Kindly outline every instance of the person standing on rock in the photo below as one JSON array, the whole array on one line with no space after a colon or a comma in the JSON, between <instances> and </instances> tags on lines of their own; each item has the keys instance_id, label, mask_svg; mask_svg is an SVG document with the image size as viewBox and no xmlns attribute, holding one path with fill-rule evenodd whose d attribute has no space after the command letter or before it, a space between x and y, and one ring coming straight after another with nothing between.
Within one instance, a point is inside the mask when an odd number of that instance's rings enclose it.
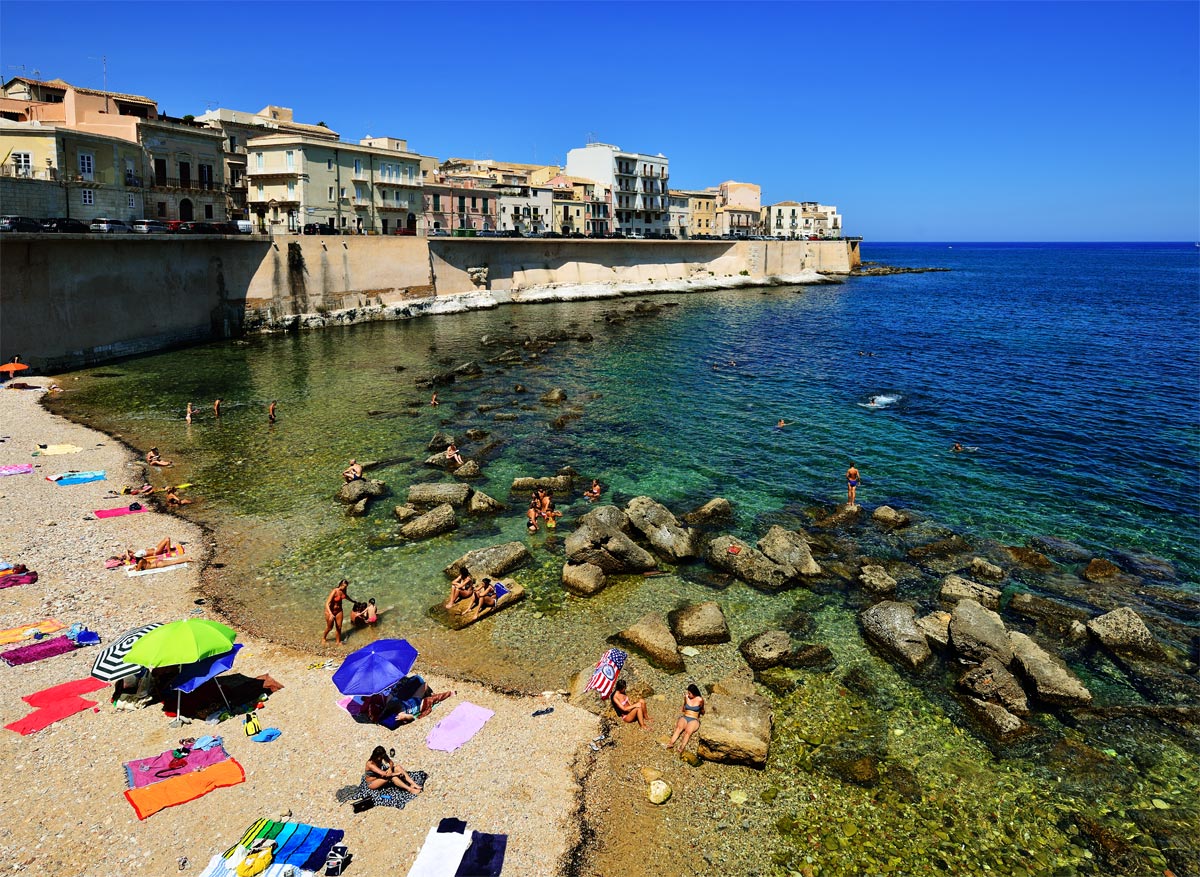
<instances>
[{"instance_id":1,"label":"person standing on rock","mask_svg":"<svg viewBox=\"0 0 1200 877\"><path fill-rule=\"evenodd\" d=\"M857 508L856 503L856 489L859 483L860 477L859 469L852 463L846 473L848 496L848 507L852 509Z\"/></svg>"},{"instance_id":2,"label":"person standing on rock","mask_svg":"<svg viewBox=\"0 0 1200 877\"><path fill-rule=\"evenodd\" d=\"M188 402L187 405L185 417L186 422L190 424L192 421L193 413L193 408L191 402Z\"/></svg>"}]
</instances>

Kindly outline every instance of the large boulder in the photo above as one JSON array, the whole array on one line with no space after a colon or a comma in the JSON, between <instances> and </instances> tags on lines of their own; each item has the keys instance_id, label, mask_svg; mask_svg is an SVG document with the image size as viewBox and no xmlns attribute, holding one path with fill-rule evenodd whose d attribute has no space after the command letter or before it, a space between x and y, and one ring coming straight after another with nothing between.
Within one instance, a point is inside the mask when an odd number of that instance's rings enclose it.
<instances>
[{"instance_id":1,"label":"large boulder","mask_svg":"<svg viewBox=\"0 0 1200 877\"><path fill-rule=\"evenodd\" d=\"M590 597L603 590L607 582L604 571L599 567L589 563L579 564L568 563L563 566L562 575L563 587L571 593L579 596Z\"/></svg>"},{"instance_id":2,"label":"large boulder","mask_svg":"<svg viewBox=\"0 0 1200 877\"><path fill-rule=\"evenodd\" d=\"M532 558L524 542L514 541L471 551L449 564L443 571L447 578L456 578L466 571L478 579L484 576L498 578L526 563Z\"/></svg>"},{"instance_id":3,"label":"large boulder","mask_svg":"<svg viewBox=\"0 0 1200 877\"><path fill-rule=\"evenodd\" d=\"M733 515L732 507L728 500L719 497L711 500L683 516L683 521L691 526L708 528L723 525L732 521Z\"/></svg>"},{"instance_id":4,"label":"large boulder","mask_svg":"<svg viewBox=\"0 0 1200 877\"><path fill-rule=\"evenodd\" d=\"M725 693L718 684L706 699L706 714L697 733L699 755L706 760L722 763L746 765L760 769L765 766L769 751L773 719L769 700L751 691L740 688Z\"/></svg>"},{"instance_id":5,"label":"large boulder","mask_svg":"<svg viewBox=\"0 0 1200 877\"><path fill-rule=\"evenodd\" d=\"M371 499L385 496L388 492L388 487L384 482L371 479L358 479L344 484L339 490L336 497L339 502L349 505L354 505L365 499Z\"/></svg>"},{"instance_id":6,"label":"large boulder","mask_svg":"<svg viewBox=\"0 0 1200 877\"><path fill-rule=\"evenodd\" d=\"M451 444L455 443L455 438L453 435L440 431L436 432L427 445L427 451L441 453Z\"/></svg>"},{"instance_id":7,"label":"large boulder","mask_svg":"<svg viewBox=\"0 0 1200 877\"><path fill-rule=\"evenodd\" d=\"M557 475L544 477L515 477L510 490L515 493L531 493L535 488L540 487L549 491L556 496L564 498L568 497L572 492L574 480L570 475Z\"/></svg>"},{"instance_id":8,"label":"large boulder","mask_svg":"<svg viewBox=\"0 0 1200 877\"><path fill-rule=\"evenodd\" d=\"M1123 607L1087 621L1087 628L1104 647L1118 656L1141 656L1149 658L1160 658L1164 651L1154 638L1140 616L1129 607Z\"/></svg>"},{"instance_id":9,"label":"large boulder","mask_svg":"<svg viewBox=\"0 0 1200 877\"><path fill-rule=\"evenodd\" d=\"M1121 570L1117 565L1103 558L1092 558L1081 572L1081 576L1088 581L1094 583L1101 583L1119 574Z\"/></svg>"},{"instance_id":10,"label":"large boulder","mask_svg":"<svg viewBox=\"0 0 1200 877\"><path fill-rule=\"evenodd\" d=\"M415 506L432 506L448 504L456 508L464 506L470 497L472 489L469 485L456 483L418 483L410 486L408 492L408 502Z\"/></svg>"},{"instance_id":11,"label":"large boulder","mask_svg":"<svg viewBox=\"0 0 1200 877\"><path fill-rule=\"evenodd\" d=\"M727 623L720 606L715 602L710 601L689 605L671 612L668 616L670 626L679 645L705 645L729 642L731 638Z\"/></svg>"},{"instance_id":12,"label":"large boulder","mask_svg":"<svg viewBox=\"0 0 1200 877\"><path fill-rule=\"evenodd\" d=\"M799 575L812 576L821 574L821 568L813 558L809 544L799 533L788 530L778 525L773 525L765 535L757 542L757 548L778 565L790 571L790 578Z\"/></svg>"},{"instance_id":13,"label":"large boulder","mask_svg":"<svg viewBox=\"0 0 1200 877\"><path fill-rule=\"evenodd\" d=\"M627 515L623 510L616 506L610 505L601 505L593 508L583 515L578 521L581 526L599 525L606 528L615 529L629 536L633 531Z\"/></svg>"},{"instance_id":14,"label":"large boulder","mask_svg":"<svg viewBox=\"0 0 1200 877\"><path fill-rule=\"evenodd\" d=\"M949 649L949 628L951 613L938 610L916 619L917 628L924 634L928 643L937 649L944 650Z\"/></svg>"},{"instance_id":15,"label":"large boulder","mask_svg":"<svg viewBox=\"0 0 1200 877\"><path fill-rule=\"evenodd\" d=\"M423 465L441 470L447 470L451 469L452 465L451 461L447 458L443 451L432 455L425 460Z\"/></svg>"},{"instance_id":16,"label":"large boulder","mask_svg":"<svg viewBox=\"0 0 1200 877\"><path fill-rule=\"evenodd\" d=\"M791 637L785 630L769 630L744 640L739 646L739 650L749 666L756 671L763 670L786 663L791 655L794 647Z\"/></svg>"},{"instance_id":17,"label":"large boulder","mask_svg":"<svg viewBox=\"0 0 1200 877\"><path fill-rule=\"evenodd\" d=\"M877 508L872 514L872 520L883 529L888 530L898 529L908 525L912 520L907 513L896 510L889 506L884 505Z\"/></svg>"},{"instance_id":18,"label":"large boulder","mask_svg":"<svg viewBox=\"0 0 1200 877\"><path fill-rule=\"evenodd\" d=\"M949 629L951 646L960 657L970 662L981 663L989 657L996 657L1005 667L1012 661L1012 649L1004 623L996 612L984 607L973 599L966 598L959 601L952 611Z\"/></svg>"},{"instance_id":19,"label":"large boulder","mask_svg":"<svg viewBox=\"0 0 1200 877\"><path fill-rule=\"evenodd\" d=\"M944 603L953 604L965 599L970 599L991 610L998 610L1002 592L994 588L974 582L957 575L952 574L946 576L943 580L939 597Z\"/></svg>"},{"instance_id":20,"label":"large boulder","mask_svg":"<svg viewBox=\"0 0 1200 877\"><path fill-rule=\"evenodd\" d=\"M473 490L470 495L466 507L467 512L472 515L478 515L498 513L508 508L505 504L478 490Z\"/></svg>"},{"instance_id":21,"label":"large boulder","mask_svg":"<svg viewBox=\"0 0 1200 877\"><path fill-rule=\"evenodd\" d=\"M1028 636L1016 631L1009 631L1009 637L1013 651L1014 665L1024 678L1028 680L1037 699L1045 703L1069 707L1087 706L1092 700L1091 693L1060 659L1048 653Z\"/></svg>"},{"instance_id":22,"label":"large boulder","mask_svg":"<svg viewBox=\"0 0 1200 877\"><path fill-rule=\"evenodd\" d=\"M668 509L647 496L640 496L632 499L626 507L626 515L631 525L640 532L657 552L671 560L681 560L694 555L692 533L681 526L679 522Z\"/></svg>"},{"instance_id":23,"label":"large boulder","mask_svg":"<svg viewBox=\"0 0 1200 877\"><path fill-rule=\"evenodd\" d=\"M897 588L897 581L888 574L882 566L870 564L862 567L859 576L859 581L866 590L873 595L884 597L889 597L894 594Z\"/></svg>"},{"instance_id":24,"label":"large boulder","mask_svg":"<svg viewBox=\"0 0 1200 877\"><path fill-rule=\"evenodd\" d=\"M986 735L1001 744L1013 743L1036 732L1034 728L999 704L967 696L963 700L964 705Z\"/></svg>"},{"instance_id":25,"label":"large boulder","mask_svg":"<svg viewBox=\"0 0 1200 877\"><path fill-rule=\"evenodd\" d=\"M590 563L602 569L605 573L636 572L653 570L658 566L654 556L637 544L617 527L605 522L611 520L617 520L617 516L609 512L596 509L581 519L565 541L565 551L568 561L574 564Z\"/></svg>"},{"instance_id":26,"label":"large boulder","mask_svg":"<svg viewBox=\"0 0 1200 877\"><path fill-rule=\"evenodd\" d=\"M1027 697L1018 679L994 658L989 657L981 664L967 670L958 680L959 687L978 699L997 702L1014 715L1026 716L1030 713Z\"/></svg>"},{"instance_id":27,"label":"large boulder","mask_svg":"<svg viewBox=\"0 0 1200 877\"><path fill-rule=\"evenodd\" d=\"M632 626L615 635L614 641L637 651L647 658L652 664L669 673L682 672L685 668L684 660L679 653L677 644L662 614L650 613L641 618Z\"/></svg>"},{"instance_id":28,"label":"large boulder","mask_svg":"<svg viewBox=\"0 0 1200 877\"><path fill-rule=\"evenodd\" d=\"M454 477L466 479L478 478L482 476L482 471L477 461L473 460L466 460L463 464L457 467L452 470Z\"/></svg>"},{"instance_id":29,"label":"large boulder","mask_svg":"<svg viewBox=\"0 0 1200 877\"><path fill-rule=\"evenodd\" d=\"M918 669L931 659L932 652L924 635L916 625L914 610L909 604L892 601L884 601L865 610L860 617L867 638L890 655L911 669Z\"/></svg>"},{"instance_id":30,"label":"large boulder","mask_svg":"<svg viewBox=\"0 0 1200 877\"><path fill-rule=\"evenodd\" d=\"M450 504L444 504L434 508L422 515L405 523L400 530L400 534L403 538L414 541L433 537L457 528L458 524L454 509Z\"/></svg>"},{"instance_id":31,"label":"large boulder","mask_svg":"<svg viewBox=\"0 0 1200 877\"><path fill-rule=\"evenodd\" d=\"M752 587L767 592L775 592L783 590L791 584L790 569L782 567L773 561L762 552L735 537L726 535L717 537L710 543L706 559L709 565L735 576Z\"/></svg>"}]
</instances>

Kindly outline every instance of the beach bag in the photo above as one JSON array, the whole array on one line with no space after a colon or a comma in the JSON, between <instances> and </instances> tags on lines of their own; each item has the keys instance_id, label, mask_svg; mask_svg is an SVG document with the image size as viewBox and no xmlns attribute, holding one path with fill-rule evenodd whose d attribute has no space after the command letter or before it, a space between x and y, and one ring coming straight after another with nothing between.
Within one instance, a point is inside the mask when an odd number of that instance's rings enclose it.
<instances>
[{"instance_id":1,"label":"beach bag","mask_svg":"<svg viewBox=\"0 0 1200 877\"><path fill-rule=\"evenodd\" d=\"M274 852L272 848L268 847L259 851L248 854L236 868L236 874L240 877L253 877L262 873L272 864Z\"/></svg>"},{"instance_id":2,"label":"beach bag","mask_svg":"<svg viewBox=\"0 0 1200 877\"><path fill-rule=\"evenodd\" d=\"M339 843L333 846L329 852L326 860L325 873L326 877L338 877L343 874L344 869L350 859L348 848L345 844Z\"/></svg>"},{"instance_id":3,"label":"beach bag","mask_svg":"<svg viewBox=\"0 0 1200 877\"><path fill-rule=\"evenodd\" d=\"M252 736L261 732L262 728L257 716L252 713L247 713L244 718L243 728L244 732L247 736Z\"/></svg>"}]
</instances>

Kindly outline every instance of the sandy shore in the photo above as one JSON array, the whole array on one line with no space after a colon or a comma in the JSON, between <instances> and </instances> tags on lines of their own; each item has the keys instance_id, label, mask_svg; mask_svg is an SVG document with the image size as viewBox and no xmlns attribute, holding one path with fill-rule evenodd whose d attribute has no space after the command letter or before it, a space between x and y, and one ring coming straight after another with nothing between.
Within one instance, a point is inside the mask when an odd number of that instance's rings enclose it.
<instances>
[{"instance_id":1,"label":"sandy shore","mask_svg":"<svg viewBox=\"0 0 1200 877\"><path fill-rule=\"evenodd\" d=\"M267 673L284 685L260 713L262 724L283 732L277 741L259 745L243 735L239 721L171 728L158 705L130 713L111 708L108 688L94 693L98 707L62 720L28 737L0 730L4 793L0 797L0 860L7 870L63 875L160 875L177 872L177 858L187 857L191 874L232 843L253 820L291 809L293 820L345 830L357 874L406 873L430 827L453 815L475 830L508 834L505 875L561 874L579 837L580 782L591 763L586 743L600 732L600 720L560 699L510 697L454 678L419 661L417 667L437 690L453 688L459 693L427 719L393 732L354 723L338 706L330 669L307 669L320 658L243 635L236 671L251 676ZM126 629L148 621L171 621L207 611L195 603L201 562L182 570L137 578L104 569L103 560L127 547L147 548L165 536L186 544L187 553L201 561L213 549L202 530L174 516L152 513L96 520L91 511L127 504L109 492L141 481L142 464L115 440L50 414L38 402L42 391L0 391L0 465L34 463L34 473L0 478L0 557L39 572L39 582L0 591L0 629L31 625L45 618L87 625L107 642ZM182 736L222 735L229 753L245 767L247 781L139 821L125 798L122 763L171 749ZM399 764L431 774L425 793L403 810L378 807L358 815L334 799L335 790L358 782L368 753L376 743L396 748ZM1 666L0 715L6 725L31 711L19 698L53 685L87 677L97 649L87 648L20 667ZM497 713L478 735L453 754L426 748L425 733L463 699ZM70 470L106 470L107 481L59 487L44 476ZM31 457L38 443L71 443L84 448L75 455ZM532 711L553 704L554 713L534 719Z\"/></svg>"}]
</instances>

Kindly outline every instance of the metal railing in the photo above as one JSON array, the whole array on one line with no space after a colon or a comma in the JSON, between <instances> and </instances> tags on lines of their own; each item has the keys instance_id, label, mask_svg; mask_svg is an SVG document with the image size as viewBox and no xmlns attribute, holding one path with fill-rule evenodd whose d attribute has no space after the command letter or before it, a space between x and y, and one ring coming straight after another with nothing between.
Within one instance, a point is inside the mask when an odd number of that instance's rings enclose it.
<instances>
[{"instance_id":1,"label":"metal railing","mask_svg":"<svg viewBox=\"0 0 1200 877\"><path fill-rule=\"evenodd\" d=\"M5 177L54 181L58 179L57 169L52 167L42 169L7 163L2 163L0 167L0 177Z\"/></svg>"},{"instance_id":2,"label":"metal railing","mask_svg":"<svg viewBox=\"0 0 1200 877\"><path fill-rule=\"evenodd\" d=\"M193 179L184 179L176 177L161 177L157 176L150 181L150 186L157 188L170 188L194 191L224 191L227 187L216 181Z\"/></svg>"}]
</instances>

